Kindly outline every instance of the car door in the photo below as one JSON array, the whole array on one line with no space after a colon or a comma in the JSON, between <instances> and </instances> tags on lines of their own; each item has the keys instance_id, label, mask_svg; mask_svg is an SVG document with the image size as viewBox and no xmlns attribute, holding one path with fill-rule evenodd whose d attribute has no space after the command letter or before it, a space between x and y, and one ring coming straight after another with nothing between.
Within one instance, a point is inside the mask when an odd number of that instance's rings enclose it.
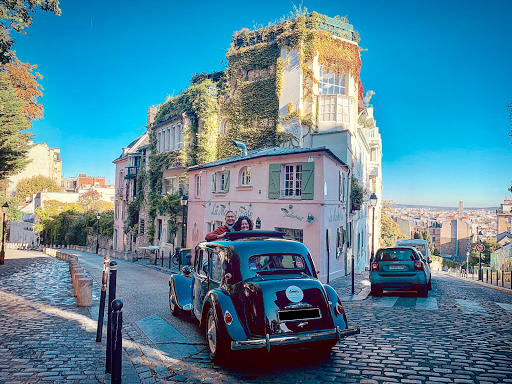
<instances>
[{"instance_id":1,"label":"car door","mask_svg":"<svg viewBox=\"0 0 512 384\"><path fill-rule=\"evenodd\" d=\"M199 320L201 319L203 303L204 303L204 299L208 291L209 259L207 250L203 249L199 249L196 253L195 267L194 271L193 288L193 308L194 316Z\"/></svg>"}]
</instances>

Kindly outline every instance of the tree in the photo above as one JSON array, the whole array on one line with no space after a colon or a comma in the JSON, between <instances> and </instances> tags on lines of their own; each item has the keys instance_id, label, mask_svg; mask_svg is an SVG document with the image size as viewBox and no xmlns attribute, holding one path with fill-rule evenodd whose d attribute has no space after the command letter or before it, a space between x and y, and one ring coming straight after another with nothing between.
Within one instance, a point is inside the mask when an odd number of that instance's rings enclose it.
<instances>
[{"instance_id":1,"label":"tree","mask_svg":"<svg viewBox=\"0 0 512 384\"><path fill-rule=\"evenodd\" d=\"M36 175L29 178L23 178L16 186L16 196L22 200L29 196L32 196L32 194L39 192L43 189L47 189L48 192L62 192L62 188L52 179L48 177L41 175Z\"/></svg>"},{"instance_id":2,"label":"tree","mask_svg":"<svg viewBox=\"0 0 512 384\"><path fill-rule=\"evenodd\" d=\"M12 60L8 63L0 67L0 70L5 79L12 87L17 99L24 103L21 108L21 112L31 121L41 119L43 116L43 106L37 103L37 98L43 96L42 87L37 81L44 77L39 73L34 71L38 66L20 62L13 51L12 54Z\"/></svg>"},{"instance_id":3,"label":"tree","mask_svg":"<svg viewBox=\"0 0 512 384\"><path fill-rule=\"evenodd\" d=\"M21 170L31 161L25 157L30 148L29 141L33 135L25 131L30 128L30 122L21 111L24 103L17 99L11 84L5 80L5 75L0 75L0 180L17 173Z\"/></svg>"},{"instance_id":4,"label":"tree","mask_svg":"<svg viewBox=\"0 0 512 384\"><path fill-rule=\"evenodd\" d=\"M429 252L431 255L435 255L437 251L433 243L432 238L430 234L427 230L422 230L424 231L419 231L414 233L413 238L415 239L419 239L426 240L428 244Z\"/></svg>"},{"instance_id":5,"label":"tree","mask_svg":"<svg viewBox=\"0 0 512 384\"><path fill-rule=\"evenodd\" d=\"M380 246L387 247L394 246L397 240L401 239L405 239L408 237L402 233L398 224L390 217L391 211L390 206L396 204L390 200L383 200L382 204L381 223L381 237Z\"/></svg>"},{"instance_id":6,"label":"tree","mask_svg":"<svg viewBox=\"0 0 512 384\"><path fill-rule=\"evenodd\" d=\"M38 8L44 11L50 11L60 16L59 0L2 0L0 3L0 13L1 17L0 28L0 64L8 63L12 58L9 52L15 41L10 35L11 30L21 33L32 24L33 17L31 16Z\"/></svg>"},{"instance_id":7,"label":"tree","mask_svg":"<svg viewBox=\"0 0 512 384\"><path fill-rule=\"evenodd\" d=\"M482 265L490 265L490 254L496 250L500 245L497 243L496 238L491 238L483 242L485 249L482 253ZM479 260L480 254L475 248L478 243L472 243L471 251L470 256L470 265L479 265Z\"/></svg>"},{"instance_id":8,"label":"tree","mask_svg":"<svg viewBox=\"0 0 512 384\"><path fill-rule=\"evenodd\" d=\"M91 190L87 192L80 195L77 203L81 212L93 211L94 212L102 212L114 209L113 203L104 201L101 199L102 195L101 193L95 190Z\"/></svg>"}]
</instances>

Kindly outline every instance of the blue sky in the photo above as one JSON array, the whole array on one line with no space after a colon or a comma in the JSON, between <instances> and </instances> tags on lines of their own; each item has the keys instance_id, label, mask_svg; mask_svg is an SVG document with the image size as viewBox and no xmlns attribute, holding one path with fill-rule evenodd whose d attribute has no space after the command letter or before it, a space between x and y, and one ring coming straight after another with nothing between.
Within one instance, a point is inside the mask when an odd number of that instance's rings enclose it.
<instances>
[{"instance_id":1,"label":"blue sky","mask_svg":"<svg viewBox=\"0 0 512 384\"><path fill-rule=\"evenodd\" d=\"M462 199L466 207L494 207L511 195L507 190L512 178L512 152L508 106L512 99L512 24L509 19L512 9L511 1L393 1L371 0L360 2L327 1L319 0L302 3L307 9L331 16L346 16L360 34L363 51L361 76L364 89L377 92L371 101L383 141L383 198L402 204L454 206ZM44 119L33 124L34 141L60 148L63 161L63 175L67 177L82 173L104 177L113 184L115 167L112 162L126 145L142 133L148 107L165 101L167 95L177 94L187 87L193 73L220 71L233 32L242 28L268 24L291 12L299 2L281 1L260 1L252 4L228 1L208 2L204 1L184 2L150 0L144 4L138 1L62 0L62 16L37 12L27 35L16 37L15 49L20 60L38 65L42 75Z\"/></svg>"}]
</instances>

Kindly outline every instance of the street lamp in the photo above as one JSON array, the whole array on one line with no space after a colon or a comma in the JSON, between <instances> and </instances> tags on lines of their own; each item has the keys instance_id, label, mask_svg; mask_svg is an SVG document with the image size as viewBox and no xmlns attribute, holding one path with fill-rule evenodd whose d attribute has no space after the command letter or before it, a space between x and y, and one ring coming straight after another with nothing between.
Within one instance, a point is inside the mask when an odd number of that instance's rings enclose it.
<instances>
[{"instance_id":1,"label":"street lamp","mask_svg":"<svg viewBox=\"0 0 512 384\"><path fill-rule=\"evenodd\" d=\"M0 254L0 265L4 265L5 255L5 242L6 222L6 214L9 208L9 206L7 202L2 206L3 218L3 225L2 240L2 244Z\"/></svg>"},{"instance_id":2,"label":"street lamp","mask_svg":"<svg viewBox=\"0 0 512 384\"><path fill-rule=\"evenodd\" d=\"M371 207L373 207L372 229L372 242L371 257L371 261L373 260L374 256L374 245L375 241L374 237L375 235L374 231L375 225L375 208L377 204L378 198L374 192L370 197L370 203Z\"/></svg>"},{"instance_id":3,"label":"street lamp","mask_svg":"<svg viewBox=\"0 0 512 384\"><path fill-rule=\"evenodd\" d=\"M183 195L180 200L180 202L182 206L182 231L181 248L184 248L185 244L185 228L184 230L185 222L185 208L187 205L188 201L188 197L184 195Z\"/></svg>"},{"instance_id":4,"label":"street lamp","mask_svg":"<svg viewBox=\"0 0 512 384\"><path fill-rule=\"evenodd\" d=\"M96 254L98 254L99 248L99 231L100 233L99 221L101 216L102 215L98 212L96 216L97 218L97 241L96 250Z\"/></svg>"}]
</instances>

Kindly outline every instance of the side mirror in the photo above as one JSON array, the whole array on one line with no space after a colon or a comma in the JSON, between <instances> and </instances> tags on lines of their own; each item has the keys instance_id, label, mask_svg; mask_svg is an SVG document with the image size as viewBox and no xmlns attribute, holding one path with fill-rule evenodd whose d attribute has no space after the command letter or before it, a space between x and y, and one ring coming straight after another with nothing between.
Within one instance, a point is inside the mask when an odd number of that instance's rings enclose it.
<instances>
[{"instance_id":1,"label":"side mirror","mask_svg":"<svg viewBox=\"0 0 512 384\"><path fill-rule=\"evenodd\" d=\"M430 265L432 262L432 260L428 259L427 261Z\"/></svg>"},{"instance_id":2,"label":"side mirror","mask_svg":"<svg viewBox=\"0 0 512 384\"><path fill-rule=\"evenodd\" d=\"M190 266L187 265L182 268L182 270L183 274L187 276L192 273L192 270Z\"/></svg>"}]
</instances>

